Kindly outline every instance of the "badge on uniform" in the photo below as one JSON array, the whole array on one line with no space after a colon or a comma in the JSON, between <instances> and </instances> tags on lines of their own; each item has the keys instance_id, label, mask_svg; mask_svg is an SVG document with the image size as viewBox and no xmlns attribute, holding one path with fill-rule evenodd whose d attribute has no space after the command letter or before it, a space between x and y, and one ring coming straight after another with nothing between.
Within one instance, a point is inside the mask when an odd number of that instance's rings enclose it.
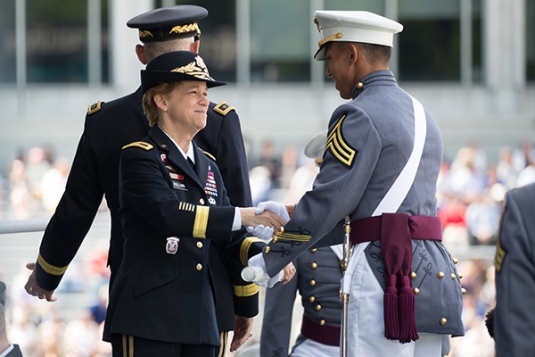
<instances>
[{"instance_id":1,"label":"badge on uniform","mask_svg":"<svg viewBox=\"0 0 535 357\"><path fill-rule=\"evenodd\" d=\"M208 199L210 204L215 204L215 198L213 198L218 196L218 194L217 187L213 171L208 171L208 175L207 180L205 186L205 192L209 197ZM209 169L210 170L210 166Z\"/></svg>"},{"instance_id":2,"label":"badge on uniform","mask_svg":"<svg viewBox=\"0 0 535 357\"><path fill-rule=\"evenodd\" d=\"M162 154L160 155L162 162L166 163L167 162L167 158L166 154Z\"/></svg>"},{"instance_id":3,"label":"badge on uniform","mask_svg":"<svg viewBox=\"0 0 535 357\"><path fill-rule=\"evenodd\" d=\"M166 249L166 253L174 255L177 252L180 239L176 237L169 237L167 238Z\"/></svg>"}]
</instances>

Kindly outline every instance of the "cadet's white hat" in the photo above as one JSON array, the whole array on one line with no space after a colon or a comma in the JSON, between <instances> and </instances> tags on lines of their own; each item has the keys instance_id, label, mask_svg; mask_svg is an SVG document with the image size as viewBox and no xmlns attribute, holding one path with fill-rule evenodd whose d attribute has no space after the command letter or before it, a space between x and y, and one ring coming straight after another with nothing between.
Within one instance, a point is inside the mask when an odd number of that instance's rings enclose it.
<instances>
[{"instance_id":1,"label":"cadet's white hat","mask_svg":"<svg viewBox=\"0 0 535 357\"><path fill-rule=\"evenodd\" d=\"M402 31L403 27L400 23L376 14L365 11L315 11L314 16L314 21L317 26L322 39L318 42L319 48L314 57L317 60L325 60L325 48L327 43L333 41L358 42L381 45L392 47L394 34Z\"/></svg>"}]
</instances>

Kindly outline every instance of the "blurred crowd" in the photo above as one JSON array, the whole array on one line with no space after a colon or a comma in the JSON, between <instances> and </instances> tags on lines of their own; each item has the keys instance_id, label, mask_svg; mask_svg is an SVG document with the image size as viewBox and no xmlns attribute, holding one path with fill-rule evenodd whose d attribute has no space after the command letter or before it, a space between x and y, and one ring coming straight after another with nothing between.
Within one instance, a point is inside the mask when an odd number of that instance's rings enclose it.
<instances>
[{"instance_id":1,"label":"blurred crowd","mask_svg":"<svg viewBox=\"0 0 535 357\"><path fill-rule=\"evenodd\" d=\"M0 219L27 219L43 213L52 214L64 190L70 168L70 159L55 156L52 148L35 146L29 149L27 153L21 151L10 164L5 178L0 175L0 200L4 203L0 207Z\"/></svg>"},{"instance_id":2,"label":"blurred crowd","mask_svg":"<svg viewBox=\"0 0 535 357\"><path fill-rule=\"evenodd\" d=\"M103 239L101 243L97 244L83 260L75 259L70 266L55 295L59 300L55 302L47 302L28 295L24 288L30 272L22 261L20 272L14 276L12 281L6 282L7 286L6 305L7 334L10 341L19 345L25 357L111 357L111 345L102 341L102 332L108 297L108 291L109 271L106 267L107 253L107 241Z\"/></svg>"},{"instance_id":3,"label":"blurred crowd","mask_svg":"<svg viewBox=\"0 0 535 357\"><path fill-rule=\"evenodd\" d=\"M26 357L110 357L109 345L100 341L102 325L107 301L107 236L88 255L77 257L70 266L57 293L84 293L90 300L81 302L84 311L71 318L60 315L53 304L40 301L26 294L23 288L29 273L24 266L12 282L6 282L11 291L9 296L8 333L10 340L21 345ZM502 147L497 158L491 157L475 143L462 147L451 161L444 160L437 187L438 213L443 225L443 241L446 246L455 247L492 246L496 243L499 219L506 191L535 181L535 149L528 140L515 147ZM55 156L51 148L35 146L12 161L6 177L0 177L1 219L24 219L52 213L63 193L70 166L70 160ZM251 186L254 205L267 199L287 203L296 203L306 190L310 189L319 169L313 160L305 157L301 148L289 144L279 149L271 140L265 140L249 162ZM484 324L485 313L494 306L494 272L491 257L460 261L457 269L463 276L461 281L465 290L463 315L466 331L465 337L452 339L452 351L449 356L458 357L490 357L494 355L494 347Z\"/></svg>"}]
</instances>

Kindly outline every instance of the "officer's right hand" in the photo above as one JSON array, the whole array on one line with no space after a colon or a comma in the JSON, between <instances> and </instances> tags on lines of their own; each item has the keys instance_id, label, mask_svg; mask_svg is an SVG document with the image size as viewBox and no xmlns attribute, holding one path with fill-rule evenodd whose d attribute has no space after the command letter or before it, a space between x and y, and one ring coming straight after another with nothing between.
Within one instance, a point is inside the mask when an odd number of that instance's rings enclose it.
<instances>
[{"instance_id":1,"label":"officer's right hand","mask_svg":"<svg viewBox=\"0 0 535 357\"><path fill-rule=\"evenodd\" d=\"M256 210L258 210L254 207L250 207L246 208L240 208L240 212L242 221L242 226L251 227L255 228L260 225L267 227L272 228L274 233L278 232L282 226L286 223L286 219L281 217L272 211L266 210L257 215Z\"/></svg>"},{"instance_id":2,"label":"officer's right hand","mask_svg":"<svg viewBox=\"0 0 535 357\"><path fill-rule=\"evenodd\" d=\"M58 299L53 295L55 290L50 291L40 288L36 281L35 272L36 263L32 262L33 263L27 263L26 266L28 269L32 271L25 286L25 289L27 293L40 299L45 299L50 302L56 301Z\"/></svg>"}]
</instances>

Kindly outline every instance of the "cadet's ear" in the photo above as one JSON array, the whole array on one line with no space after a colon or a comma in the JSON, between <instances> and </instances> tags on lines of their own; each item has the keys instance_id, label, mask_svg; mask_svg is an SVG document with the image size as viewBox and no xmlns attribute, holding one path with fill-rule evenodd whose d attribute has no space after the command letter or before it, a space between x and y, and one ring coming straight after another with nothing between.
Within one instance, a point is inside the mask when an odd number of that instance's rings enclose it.
<instances>
[{"instance_id":1,"label":"cadet's ear","mask_svg":"<svg viewBox=\"0 0 535 357\"><path fill-rule=\"evenodd\" d=\"M358 57L358 51L356 45L352 43L349 43L347 47L346 47L348 59L350 63L350 64L354 64L357 61Z\"/></svg>"},{"instance_id":2,"label":"cadet's ear","mask_svg":"<svg viewBox=\"0 0 535 357\"><path fill-rule=\"evenodd\" d=\"M136 54L140 62L144 65L146 65L148 61L146 59L144 48L144 46L139 44L135 47Z\"/></svg>"}]
</instances>

